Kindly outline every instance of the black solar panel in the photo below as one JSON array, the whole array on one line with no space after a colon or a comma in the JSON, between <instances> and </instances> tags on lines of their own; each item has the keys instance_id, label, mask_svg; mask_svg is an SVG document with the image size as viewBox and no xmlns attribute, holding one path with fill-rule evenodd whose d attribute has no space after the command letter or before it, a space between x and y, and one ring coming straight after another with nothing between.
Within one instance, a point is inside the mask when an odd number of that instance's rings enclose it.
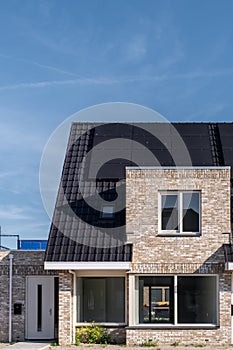
<instances>
[{"instance_id":1,"label":"black solar panel","mask_svg":"<svg viewBox=\"0 0 233 350\"><path fill-rule=\"evenodd\" d=\"M223 138L223 137L228 136L232 136L233 134L233 123L218 123L218 126L221 137L221 141Z\"/></svg>"},{"instance_id":2,"label":"black solar panel","mask_svg":"<svg viewBox=\"0 0 233 350\"><path fill-rule=\"evenodd\" d=\"M221 142L223 149L233 149L233 134L231 135L223 135L221 139Z\"/></svg>"},{"instance_id":3,"label":"black solar panel","mask_svg":"<svg viewBox=\"0 0 233 350\"><path fill-rule=\"evenodd\" d=\"M211 148L209 136L200 136L202 135L188 136L186 135L182 137L183 140L187 146L187 147L189 150L192 149L209 149Z\"/></svg>"},{"instance_id":4,"label":"black solar panel","mask_svg":"<svg viewBox=\"0 0 233 350\"><path fill-rule=\"evenodd\" d=\"M221 140L221 144L224 160L225 164L231 166L233 166L233 123L219 123L218 126L220 136Z\"/></svg>"},{"instance_id":5,"label":"black solar panel","mask_svg":"<svg viewBox=\"0 0 233 350\"><path fill-rule=\"evenodd\" d=\"M198 135L198 136L202 135L203 136L208 136L208 128L209 124L207 123L173 123L174 128L177 130L180 135L185 136L185 135L190 136Z\"/></svg>"},{"instance_id":6,"label":"black solar panel","mask_svg":"<svg viewBox=\"0 0 233 350\"><path fill-rule=\"evenodd\" d=\"M233 148L224 148L223 146L223 153L224 157L225 165L232 166L233 166Z\"/></svg>"},{"instance_id":7,"label":"black solar panel","mask_svg":"<svg viewBox=\"0 0 233 350\"><path fill-rule=\"evenodd\" d=\"M195 166L212 166L213 164L212 158L212 154L210 149L189 149L189 153L191 157L192 161L192 164Z\"/></svg>"}]
</instances>

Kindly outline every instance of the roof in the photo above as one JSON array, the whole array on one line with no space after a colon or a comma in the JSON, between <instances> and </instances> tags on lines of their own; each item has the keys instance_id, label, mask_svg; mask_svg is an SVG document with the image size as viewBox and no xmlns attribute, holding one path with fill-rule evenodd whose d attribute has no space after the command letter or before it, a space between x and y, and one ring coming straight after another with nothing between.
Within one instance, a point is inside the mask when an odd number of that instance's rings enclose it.
<instances>
[{"instance_id":1,"label":"roof","mask_svg":"<svg viewBox=\"0 0 233 350\"><path fill-rule=\"evenodd\" d=\"M132 261L132 245L126 243L125 220L125 206L121 207L119 203L125 204L125 166L190 166L233 166L233 123L129 123L72 123L56 204L44 261L62 262L67 261ZM114 216L109 219L103 218L101 214L100 198L110 205L115 201Z\"/></svg>"}]
</instances>

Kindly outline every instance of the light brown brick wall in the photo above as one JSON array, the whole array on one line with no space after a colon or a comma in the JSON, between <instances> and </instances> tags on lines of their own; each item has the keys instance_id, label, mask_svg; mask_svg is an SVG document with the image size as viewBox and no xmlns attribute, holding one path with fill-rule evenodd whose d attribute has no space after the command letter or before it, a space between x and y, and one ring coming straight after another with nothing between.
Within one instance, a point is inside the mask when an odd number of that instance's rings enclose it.
<instances>
[{"instance_id":1,"label":"light brown brick wall","mask_svg":"<svg viewBox=\"0 0 233 350\"><path fill-rule=\"evenodd\" d=\"M198 348L198 345L202 345L206 344L215 345L219 344L224 345L229 343L229 338L230 334L227 331L224 335L220 330L186 329L176 329L178 330L170 329L160 329L156 330L148 329L137 329L133 330L131 329L127 329L127 344L128 346L144 344L148 341L151 340L160 344L167 344L171 345L177 342L182 345L187 345L195 344Z\"/></svg>"},{"instance_id":2,"label":"light brown brick wall","mask_svg":"<svg viewBox=\"0 0 233 350\"><path fill-rule=\"evenodd\" d=\"M72 286L73 276L67 271L60 271L59 274L59 344L64 345L71 344L73 340L72 330L73 328L73 322L72 318L73 312L73 304L72 297L73 293Z\"/></svg>"},{"instance_id":3,"label":"light brown brick wall","mask_svg":"<svg viewBox=\"0 0 233 350\"><path fill-rule=\"evenodd\" d=\"M126 170L126 216L128 240L133 242L133 261L136 263L175 263L179 264L184 263L190 263L203 264L204 262L223 261L223 252L221 248L223 243L228 243L228 236L221 233L231 231L230 216L230 170L181 170L176 169L172 170ZM166 190L201 190L201 204L202 218L201 222L202 234L200 237L183 237L179 236L169 237L158 237L158 192Z\"/></svg>"},{"instance_id":4,"label":"light brown brick wall","mask_svg":"<svg viewBox=\"0 0 233 350\"><path fill-rule=\"evenodd\" d=\"M191 274L206 273L219 275L219 300L220 328L210 330L204 329L153 329L148 326L146 330L136 326L129 328L126 332L127 344L141 344L150 339L168 343L179 341L186 343L198 343L208 341L214 343L231 343L231 273L224 273L224 258L222 244L229 242L229 237L221 233L231 231L230 214L230 169L224 169L138 169L126 170L126 220L128 241L133 243L133 262L130 274ZM201 236L186 237L178 236L159 236L158 227L158 192L168 190L201 190Z\"/></svg>"}]
</instances>

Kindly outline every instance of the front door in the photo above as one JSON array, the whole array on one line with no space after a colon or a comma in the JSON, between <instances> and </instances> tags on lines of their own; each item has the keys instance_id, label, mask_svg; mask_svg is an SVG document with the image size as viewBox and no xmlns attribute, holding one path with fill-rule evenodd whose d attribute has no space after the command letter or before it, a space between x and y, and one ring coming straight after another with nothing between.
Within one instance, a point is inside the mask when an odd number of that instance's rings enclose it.
<instances>
[{"instance_id":1,"label":"front door","mask_svg":"<svg viewBox=\"0 0 233 350\"><path fill-rule=\"evenodd\" d=\"M54 277L44 277L34 276L27 278L27 330L26 339L54 339Z\"/></svg>"}]
</instances>

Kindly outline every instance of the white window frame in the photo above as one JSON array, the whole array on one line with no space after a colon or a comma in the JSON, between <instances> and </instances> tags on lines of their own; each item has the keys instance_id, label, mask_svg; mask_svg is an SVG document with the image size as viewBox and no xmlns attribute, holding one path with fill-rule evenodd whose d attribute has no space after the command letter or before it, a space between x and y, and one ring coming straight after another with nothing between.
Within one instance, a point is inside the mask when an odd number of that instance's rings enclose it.
<instances>
[{"instance_id":1,"label":"white window frame","mask_svg":"<svg viewBox=\"0 0 233 350\"><path fill-rule=\"evenodd\" d=\"M219 327L220 323L219 300L220 300L219 295L219 274L172 274L174 275L168 274L162 274L160 275L156 274L152 276L166 277L174 277L174 323L138 323L139 317L139 309L138 305L139 301L139 296L138 285L139 277L151 276L147 274L139 274L137 275L132 275L134 282L133 284L134 288L134 296L132 301L135 312L133 316L131 324L128 326L136 326L139 328L178 328L191 328L189 327L196 328L214 328ZM217 320L216 324L210 323L178 323L178 277L215 277L216 281L216 316Z\"/></svg>"},{"instance_id":2,"label":"white window frame","mask_svg":"<svg viewBox=\"0 0 233 350\"><path fill-rule=\"evenodd\" d=\"M158 200L158 230L159 234L163 234L168 235L170 234L175 235L173 234L182 235L200 235L201 233L201 191L195 190L175 190L173 191L159 191ZM183 194L193 194L191 193L195 193L199 194L199 230L198 232L194 231L183 231ZM177 195L178 197L178 230L162 230L162 196L164 196L165 195Z\"/></svg>"}]
</instances>

